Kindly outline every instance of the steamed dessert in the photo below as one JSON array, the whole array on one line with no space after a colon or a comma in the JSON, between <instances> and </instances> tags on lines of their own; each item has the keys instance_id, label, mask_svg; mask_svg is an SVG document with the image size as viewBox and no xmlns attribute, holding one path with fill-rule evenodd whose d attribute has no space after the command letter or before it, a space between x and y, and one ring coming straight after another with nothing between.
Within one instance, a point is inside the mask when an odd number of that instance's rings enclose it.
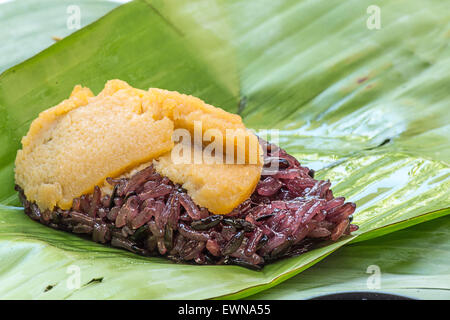
<instances>
[{"instance_id":1,"label":"steamed dessert","mask_svg":"<svg viewBox=\"0 0 450 320\"><path fill-rule=\"evenodd\" d=\"M16 187L27 214L33 219L54 228L85 235L97 242L106 243L144 255L163 255L175 261L202 264L236 264L259 269L265 262L282 257L300 254L310 249L319 242L336 239L357 229L350 221L356 206L341 197L335 198L330 188L330 181L314 180L313 171L301 166L297 160L278 147L262 140L246 129L240 117L205 103L197 98L165 90L152 88L147 91L133 88L123 81L111 79L96 97L88 88L76 86L69 99L43 112L33 121L27 134L22 140L22 149L18 151L15 164ZM181 141L175 138L180 130L191 138ZM199 141L198 136L207 138ZM215 147L211 152L212 141Z\"/></svg>"},{"instance_id":2,"label":"steamed dessert","mask_svg":"<svg viewBox=\"0 0 450 320\"><path fill-rule=\"evenodd\" d=\"M36 202L41 209L52 209L56 206L64 210L70 209L73 199L87 193L92 193L94 186L104 184L107 177L116 177L142 164L157 159L173 149L172 135L175 128L185 128L193 133L195 120L201 122L203 132L212 127L224 133L227 128L236 129L245 129L240 117L203 103L200 99L158 89L143 90L135 89L119 79L107 82L104 90L96 97L89 89L76 86L69 99L41 113L31 125L29 132L22 140L22 149L17 152L15 177L17 185L21 186L28 200ZM177 173L173 169L170 177L186 187L189 194L194 197L199 205L207 207L213 212L223 214L229 212L243 201L242 195L250 196L259 179L261 163L252 165L233 165L228 171L225 166L216 165L216 171L208 176L201 177L201 171L191 170L189 177L181 172ZM239 188L216 182L240 178L243 174L247 178ZM202 193L206 196L217 194L223 195L212 203L211 199L202 197ZM245 132L245 136L257 141L255 136Z\"/></svg>"}]
</instances>

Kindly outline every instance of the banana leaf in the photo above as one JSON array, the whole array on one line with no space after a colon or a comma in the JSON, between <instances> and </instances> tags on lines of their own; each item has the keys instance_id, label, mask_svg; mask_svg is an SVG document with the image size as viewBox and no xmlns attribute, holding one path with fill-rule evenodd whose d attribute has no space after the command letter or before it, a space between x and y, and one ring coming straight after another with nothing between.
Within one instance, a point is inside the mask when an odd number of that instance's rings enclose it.
<instances>
[{"instance_id":1,"label":"banana leaf","mask_svg":"<svg viewBox=\"0 0 450 320\"><path fill-rule=\"evenodd\" d=\"M307 299L329 294L353 291L390 293L416 299L448 299L450 295L450 272L448 265L450 258L450 217L447 216L378 238L347 246L307 270L275 287L252 296L249 299ZM372 281L374 266L379 268L380 274L379 283Z\"/></svg>"},{"instance_id":2,"label":"banana leaf","mask_svg":"<svg viewBox=\"0 0 450 320\"><path fill-rule=\"evenodd\" d=\"M430 1L425 8L420 1L203 1L161 1L140 0L120 6L102 18L60 41L28 60L5 71L0 77L0 140L3 147L0 153L0 297L38 299L72 298L196 299L211 298L242 298L276 285L313 265L349 242L363 241L436 218L450 213L448 193L450 182L450 125L448 84L450 79L449 5L441 1ZM344 196L358 205L354 220L361 228L354 235L299 256L267 265L260 273L235 266L205 266L177 265L160 258L144 258L42 226L28 219L23 213L13 188L13 162L22 137L38 113L65 98L75 84L80 83L98 92L107 79L120 78L139 88L159 87L191 94L229 111L240 113L248 126L257 129L280 129L280 145L307 165L317 170L318 178L332 180L334 194ZM373 3L381 8L381 30L367 29L367 7ZM68 283L72 265L81 270L81 286L73 289Z\"/></svg>"},{"instance_id":3,"label":"banana leaf","mask_svg":"<svg viewBox=\"0 0 450 320\"><path fill-rule=\"evenodd\" d=\"M2 45L0 49L0 72L16 64L48 47L61 38L65 37L74 31L76 31L76 27L67 28L67 19L74 11L70 8L75 5L79 7L81 15L79 27L83 27L99 18L118 5L117 2L101 0L84 0L70 1L66 0L24 1L18 1L2 0L0 3L0 23L2 27L0 38Z\"/></svg>"}]
</instances>

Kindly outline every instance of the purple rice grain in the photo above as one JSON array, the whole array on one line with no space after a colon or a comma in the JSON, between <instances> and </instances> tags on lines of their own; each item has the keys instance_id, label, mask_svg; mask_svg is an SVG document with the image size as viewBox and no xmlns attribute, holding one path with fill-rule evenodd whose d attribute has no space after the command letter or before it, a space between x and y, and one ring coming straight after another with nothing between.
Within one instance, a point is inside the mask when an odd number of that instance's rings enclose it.
<instances>
[{"instance_id":1,"label":"purple rice grain","mask_svg":"<svg viewBox=\"0 0 450 320\"><path fill-rule=\"evenodd\" d=\"M301 166L298 161L276 145L260 140L261 145L267 150L261 179L250 199L245 201L227 215L214 215L205 208L198 207L182 187L159 175L151 165L128 178L106 179L113 187L111 194L103 194L97 185L92 194L86 194L74 199L71 210L62 210L57 207L52 211L47 210L42 212L36 204L27 200L21 188L16 186L26 214L32 219L49 226L89 237L95 242L104 243L146 256L162 255L178 263L213 264L233 264L259 270L265 263L278 259L303 254L324 241L336 241L341 237L357 230L358 226L351 223L356 206L342 197L334 198L329 181L314 180L314 170ZM278 169L273 169L274 164L278 165Z\"/></svg>"}]
</instances>

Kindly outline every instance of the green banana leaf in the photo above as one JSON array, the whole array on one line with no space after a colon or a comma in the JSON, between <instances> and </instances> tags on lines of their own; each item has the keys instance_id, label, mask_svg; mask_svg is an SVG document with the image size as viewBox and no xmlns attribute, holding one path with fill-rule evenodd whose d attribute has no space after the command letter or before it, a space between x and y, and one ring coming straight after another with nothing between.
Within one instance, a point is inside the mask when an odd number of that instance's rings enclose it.
<instances>
[{"instance_id":1,"label":"green banana leaf","mask_svg":"<svg viewBox=\"0 0 450 320\"><path fill-rule=\"evenodd\" d=\"M142 0L126 4L26 61L4 72L0 77L0 137L3 148L0 153L0 257L0 297L44 299L61 298L155 298L166 299L241 298L271 287L308 268L345 244L369 239L448 214L450 177L450 125L448 84L450 79L449 4L439 1L430 1L425 9L421 1L174 1ZM160 258L144 258L85 240L74 235L50 229L31 221L23 214L13 188L13 163L21 138L39 112L67 97L73 86L80 83L98 92L107 79L120 78L139 88L159 87L191 94L232 112L239 112L248 126L257 129L280 129L280 145L317 171L318 178L331 179L335 195L343 195L358 205L354 220L361 228L354 235L297 257L276 262L257 272L234 266L203 266L177 265ZM373 4L381 8L381 30L369 30L366 25L368 6ZM73 265L81 270L81 287L73 289L67 283Z\"/></svg>"},{"instance_id":2,"label":"green banana leaf","mask_svg":"<svg viewBox=\"0 0 450 320\"><path fill-rule=\"evenodd\" d=\"M78 6L81 14L80 21L80 27L83 27L91 23L117 6L118 2L102 0L84 0L70 1L66 0L24 1L16 1L2 0L0 3L0 23L2 27L0 38L2 45L0 49L0 72L5 70L10 67L37 53L51 45L57 40L67 36L77 29L67 28L67 19L71 14L70 6Z\"/></svg>"},{"instance_id":3,"label":"green banana leaf","mask_svg":"<svg viewBox=\"0 0 450 320\"><path fill-rule=\"evenodd\" d=\"M450 295L450 270L448 266L450 259L450 216L431 221L375 239L356 244L352 244L341 249L307 270L275 287L252 296L249 299L307 299L328 294L352 291L386 292L417 299L448 299ZM374 275L374 267L379 269L379 284L372 280Z\"/></svg>"}]
</instances>

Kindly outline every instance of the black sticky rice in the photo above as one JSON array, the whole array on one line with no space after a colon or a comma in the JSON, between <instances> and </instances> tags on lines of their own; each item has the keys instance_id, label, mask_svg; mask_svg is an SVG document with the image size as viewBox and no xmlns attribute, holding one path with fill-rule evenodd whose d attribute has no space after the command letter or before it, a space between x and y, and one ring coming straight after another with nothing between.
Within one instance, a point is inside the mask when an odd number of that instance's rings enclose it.
<instances>
[{"instance_id":1,"label":"black sticky rice","mask_svg":"<svg viewBox=\"0 0 450 320\"><path fill-rule=\"evenodd\" d=\"M37 205L27 200L21 188L16 186L27 215L32 219L54 228L88 236L94 241L125 249L146 256L162 255L176 262L202 264L235 264L258 270L267 262L284 257L299 255L326 241L334 241L357 230L358 226L351 224L355 203L346 202L344 197L334 198L329 181L314 180L314 171L302 166L296 159L277 146L261 141L266 150L264 166L260 181L251 197L227 215L215 215L195 204L185 190L158 174L151 165L128 178L114 179L108 177L107 182L113 186L112 194L103 194L98 186L93 193L74 199L71 210L56 209L41 211ZM277 171L270 169L274 163L278 165Z\"/></svg>"}]
</instances>

